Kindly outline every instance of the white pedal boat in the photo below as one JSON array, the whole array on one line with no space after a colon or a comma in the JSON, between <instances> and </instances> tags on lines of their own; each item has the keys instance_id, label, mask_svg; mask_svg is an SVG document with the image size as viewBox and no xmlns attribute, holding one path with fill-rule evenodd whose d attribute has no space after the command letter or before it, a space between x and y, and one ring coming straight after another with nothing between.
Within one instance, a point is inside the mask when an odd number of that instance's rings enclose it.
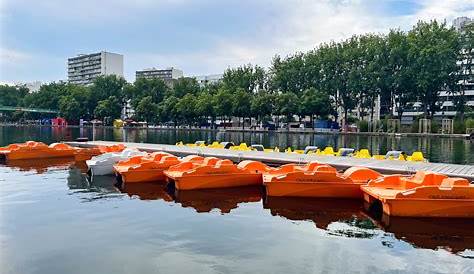
<instances>
[{"instance_id":1,"label":"white pedal boat","mask_svg":"<svg viewBox=\"0 0 474 274\"><path fill-rule=\"evenodd\" d=\"M88 175L93 176L110 175L114 173L113 166L120 161L122 161L134 156L143 156L147 154L146 152L142 152L135 149L126 149L119 153L115 152L101 154L103 155L96 156L86 161L88 168Z\"/></svg>"}]
</instances>

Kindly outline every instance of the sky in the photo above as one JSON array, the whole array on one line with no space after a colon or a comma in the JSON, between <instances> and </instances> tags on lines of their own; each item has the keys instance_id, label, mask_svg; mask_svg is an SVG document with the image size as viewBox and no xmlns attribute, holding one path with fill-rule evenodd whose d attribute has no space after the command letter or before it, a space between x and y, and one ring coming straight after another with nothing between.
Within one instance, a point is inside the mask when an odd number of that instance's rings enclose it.
<instances>
[{"instance_id":1,"label":"sky","mask_svg":"<svg viewBox=\"0 0 474 274\"><path fill-rule=\"evenodd\" d=\"M250 63L268 67L275 55L285 56L300 51L309 51L322 42L338 41L353 35L371 32L385 33L392 28L409 29L419 20L446 20L450 25L454 18L461 16L474 17L474 0L365 0L206 0L0 0L0 82L58 81L67 79L66 68L67 58L82 53L91 53L103 50L123 54L125 79L134 81L135 71L151 67L164 68L172 66L183 70L185 76L191 76L222 73L225 69Z\"/></svg>"}]
</instances>

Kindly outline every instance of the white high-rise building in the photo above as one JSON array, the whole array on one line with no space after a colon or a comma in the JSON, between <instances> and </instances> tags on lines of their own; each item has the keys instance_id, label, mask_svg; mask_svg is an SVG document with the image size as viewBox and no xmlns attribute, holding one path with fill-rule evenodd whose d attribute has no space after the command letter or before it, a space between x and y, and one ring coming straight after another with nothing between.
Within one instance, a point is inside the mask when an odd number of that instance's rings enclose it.
<instances>
[{"instance_id":1,"label":"white high-rise building","mask_svg":"<svg viewBox=\"0 0 474 274\"><path fill-rule=\"evenodd\" d=\"M174 79L178 79L183 77L183 71L175 68L174 67L170 67L165 69L159 69L152 67L154 68L149 68L137 71L136 72L136 79L141 78L145 78L149 79L158 78L164 80L165 82L170 81Z\"/></svg>"},{"instance_id":2,"label":"white high-rise building","mask_svg":"<svg viewBox=\"0 0 474 274\"><path fill-rule=\"evenodd\" d=\"M104 51L90 54L80 54L75 57L68 58L68 81L71 83L81 85L87 85L92 83L94 79L101 75L115 75L123 77L123 55Z\"/></svg>"},{"instance_id":3,"label":"white high-rise building","mask_svg":"<svg viewBox=\"0 0 474 274\"><path fill-rule=\"evenodd\" d=\"M211 74L213 75L209 75L195 76L194 77L199 84L201 86L205 86L205 85L217 83L223 79L223 74Z\"/></svg>"}]
</instances>

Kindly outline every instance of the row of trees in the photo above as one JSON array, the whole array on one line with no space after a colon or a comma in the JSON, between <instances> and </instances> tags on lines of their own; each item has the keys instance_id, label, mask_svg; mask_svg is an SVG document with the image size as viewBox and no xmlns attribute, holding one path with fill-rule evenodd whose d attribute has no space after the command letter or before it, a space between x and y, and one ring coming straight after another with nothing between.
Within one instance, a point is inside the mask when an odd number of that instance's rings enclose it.
<instances>
[{"instance_id":1,"label":"row of trees","mask_svg":"<svg viewBox=\"0 0 474 274\"><path fill-rule=\"evenodd\" d=\"M472 24L459 33L442 22L420 22L409 31L392 30L387 34L373 34L357 35L343 41L322 44L313 50L305 53L298 53L285 57L276 56L268 70L258 66L247 65L226 70L220 83L200 87L194 79L184 78L175 81L171 87L158 79L138 79L133 83L127 83L124 79L113 76L98 77L91 86L77 86L65 83L55 83L42 86L37 93L29 93L22 89L12 97L11 87L0 87L0 105L17 105L60 110L61 115L70 120L111 117L118 118L123 105L128 101L135 110L135 119L156 123L171 121L189 124L220 118L227 121L230 117L252 118L262 121L271 115L284 116L289 120L294 116L325 117L342 115L343 120L347 121L352 111L357 110L365 116L374 117L376 98L381 100L382 114L390 115L395 112L400 119L406 109L413 108L413 102L418 101L426 117L432 118L435 112L440 110L443 99L439 92L445 90L454 96L456 109L462 118L466 108L465 85L471 81L474 37ZM459 65L456 60L470 60Z\"/></svg>"}]
</instances>

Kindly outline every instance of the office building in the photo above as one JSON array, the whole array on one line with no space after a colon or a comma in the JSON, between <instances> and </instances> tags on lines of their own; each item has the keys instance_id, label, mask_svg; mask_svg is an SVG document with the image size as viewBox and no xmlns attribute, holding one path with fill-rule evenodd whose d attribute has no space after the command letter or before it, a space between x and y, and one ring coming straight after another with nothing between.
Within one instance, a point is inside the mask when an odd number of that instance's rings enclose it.
<instances>
[{"instance_id":1,"label":"office building","mask_svg":"<svg viewBox=\"0 0 474 274\"><path fill-rule=\"evenodd\" d=\"M145 69L138 71L136 71L136 79L141 78L153 79L156 78L164 80L166 82L167 82L184 77L183 76L183 71L175 68L174 67L170 67L170 68L163 69L151 68Z\"/></svg>"},{"instance_id":2,"label":"office building","mask_svg":"<svg viewBox=\"0 0 474 274\"><path fill-rule=\"evenodd\" d=\"M68 58L68 79L69 83L81 85L90 85L98 76L105 75L115 75L123 77L123 55L104 51L90 54L80 54L76 57Z\"/></svg>"},{"instance_id":3,"label":"office building","mask_svg":"<svg viewBox=\"0 0 474 274\"><path fill-rule=\"evenodd\" d=\"M217 83L222 80L223 76L223 74L211 74L213 75L208 75L196 76L194 77L199 84L201 86L205 86L205 85Z\"/></svg>"}]
</instances>

